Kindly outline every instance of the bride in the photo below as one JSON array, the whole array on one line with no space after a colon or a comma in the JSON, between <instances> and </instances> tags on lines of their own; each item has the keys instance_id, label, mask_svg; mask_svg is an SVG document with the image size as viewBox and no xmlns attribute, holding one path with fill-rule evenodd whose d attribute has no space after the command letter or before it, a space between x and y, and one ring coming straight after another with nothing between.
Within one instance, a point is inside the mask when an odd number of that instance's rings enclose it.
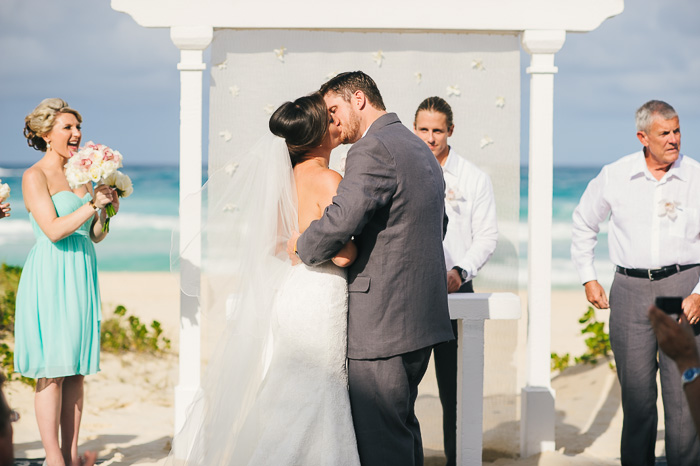
<instances>
[{"instance_id":1,"label":"bride","mask_svg":"<svg viewBox=\"0 0 700 466\"><path fill-rule=\"evenodd\" d=\"M246 156L237 156L209 180L203 191L209 191L209 218L203 227L201 242L212 245L224 237L223 246L210 250L211 261L204 268L223 272L209 284L226 304L227 323L182 431L175 436L168 463L189 465L360 466L349 404L346 365L347 289L345 268L355 260L357 250L350 241L332 261L316 267L292 266L284 249L292 229L302 231L318 218L334 196L342 176L328 168L331 150L339 144L339 130L331 122L323 97L315 93L281 105L270 118L269 127L274 136L263 137ZM214 194L213 178L226 178L224 191ZM183 292L197 294L195 284L183 284Z\"/></svg>"}]
</instances>

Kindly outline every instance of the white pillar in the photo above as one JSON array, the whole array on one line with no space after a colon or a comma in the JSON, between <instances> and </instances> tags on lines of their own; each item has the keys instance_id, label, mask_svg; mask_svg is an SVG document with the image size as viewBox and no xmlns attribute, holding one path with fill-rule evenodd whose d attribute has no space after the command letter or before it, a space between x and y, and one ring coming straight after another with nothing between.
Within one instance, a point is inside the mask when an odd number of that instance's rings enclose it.
<instances>
[{"instance_id":1,"label":"white pillar","mask_svg":"<svg viewBox=\"0 0 700 466\"><path fill-rule=\"evenodd\" d=\"M538 30L523 31L521 39L523 47L532 57L527 72L530 76L529 181L528 204L528 294L527 385L522 389L521 406L521 456L525 457L545 451L553 451L555 447L554 427L555 423L554 393L550 381L551 323L551 283L553 167L553 94L554 74L558 71L554 64L554 55L562 46L565 40L565 31L557 30L546 31Z\"/></svg>"},{"instance_id":2,"label":"white pillar","mask_svg":"<svg viewBox=\"0 0 700 466\"><path fill-rule=\"evenodd\" d=\"M456 464L463 466L482 466L483 428L484 338L484 320L489 319L519 319L521 314L520 298L512 293L453 293L448 296L450 318L458 320L458 344L459 348L457 366L458 370L457 387L457 453Z\"/></svg>"},{"instance_id":3,"label":"white pillar","mask_svg":"<svg viewBox=\"0 0 700 466\"><path fill-rule=\"evenodd\" d=\"M171 39L181 52L181 60L178 66L181 78L180 123L180 204L189 195L196 192L201 188L202 176L202 73L206 66L202 61L203 51L210 43L213 37L213 27L171 27ZM179 431L184 424L187 409L200 386L201 356L200 311L198 298L185 295L181 291L180 300L179 377L179 382L175 389L175 433ZM200 277L201 253L199 245L190 245L186 252L183 247L199 234L201 227L201 217L200 210L187 212L186 216L180 215L180 282L199 283ZM188 205L200 206L198 202L188 202Z\"/></svg>"}]
</instances>

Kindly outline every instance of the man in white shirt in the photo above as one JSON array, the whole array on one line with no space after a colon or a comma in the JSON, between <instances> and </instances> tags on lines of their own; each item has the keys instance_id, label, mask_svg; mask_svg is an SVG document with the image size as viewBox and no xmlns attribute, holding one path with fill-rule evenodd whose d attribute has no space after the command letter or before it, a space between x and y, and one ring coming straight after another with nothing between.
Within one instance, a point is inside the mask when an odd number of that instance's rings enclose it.
<instances>
[{"instance_id":1,"label":"man in white shirt","mask_svg":"<svg viewBox=\"0 0 700 466\"><path fill-rule=\"evenodd\" d=\"M440 97L429 97L420 104L416 112L414 123L414 131L428 146L442 167L446 184L445 209L449 222L443 245L447 270L448 293L459 292L473 292L472 280L494 252L497 244L498 234L495 202L491 182L488 176L474 165L453 151L447 142L454 129L452 110L448 103ZM444 448L448 466L456 465L456 398L457 376L457 323L454 319L452 323L455 339L434 347L434 356L439 393L443 411Z\"/></svg>"},{"instance_id":2,"label":"man in white shirt","mask_svg":"<svg viewBox=\"0 0 700 466\"><path fill-rule=\"evenodd\" d=\"M665 415L666 456L669 465L700 465L700 445L682 389L681 375L670 358L658 350L657 342L646 312L658 296L681 296L682 310L691 324L698 324L700 315L700 163L680 154L680 129L678 115L668 103L651 100L636 111L637 137L644 147L641 151L624 157L604 167L598 176L590 182L573 214L572 256L589 302L599 309L610 307L610 338L622 390L623 424L621 440L621 464L626 465L653 465L657 426L656 374L659 367ZM605 291L598 282L593 263L599 225L609 217L608 237L610 258L617 267L608 302ZM696 336L696 344L700 346L700 337Z\"/></svg>"}]
</instances>

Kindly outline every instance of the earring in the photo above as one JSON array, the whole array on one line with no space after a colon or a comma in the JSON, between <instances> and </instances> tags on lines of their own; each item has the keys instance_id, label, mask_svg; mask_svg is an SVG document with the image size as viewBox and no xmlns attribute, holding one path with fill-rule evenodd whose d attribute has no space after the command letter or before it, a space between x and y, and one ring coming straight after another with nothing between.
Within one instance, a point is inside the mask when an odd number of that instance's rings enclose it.
<instances>
[{"instance_id":1,"label":"earring","mask_svg":"<svg viewBox=\"0 0 700 466\"><path fill-rule=\"evenodd\" d=\"M46 141L47 151L51 150L51 146L50 141Z\"/></svg>"}]
</instances>

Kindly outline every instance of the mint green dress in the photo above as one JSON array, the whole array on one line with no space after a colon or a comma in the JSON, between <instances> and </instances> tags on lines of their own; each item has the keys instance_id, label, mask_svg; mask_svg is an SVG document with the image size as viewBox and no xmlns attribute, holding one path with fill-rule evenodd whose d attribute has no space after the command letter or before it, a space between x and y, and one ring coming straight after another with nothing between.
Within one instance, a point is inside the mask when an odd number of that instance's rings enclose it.
<instances>
[{"instance_id":1,"label":"mint green dress","mask_svg":"<svg viewBox=\"0 0 700 466\"><path fill-rule=\"evenodd\" d=\"M99 371L100 333L101 310L95 249L89 235L92 218L87 221L73 234L54 243L49 240L30 213L30 220L37 242L30 251L21 275L16 300L14 365L15 371L32 378L54 378L79 374L88 375ZM53 195L52 199L58 216L65 216L76 210L92 198L88 192L82 199L71 191L62 191Z\"/></svg>"}]
</instances>

